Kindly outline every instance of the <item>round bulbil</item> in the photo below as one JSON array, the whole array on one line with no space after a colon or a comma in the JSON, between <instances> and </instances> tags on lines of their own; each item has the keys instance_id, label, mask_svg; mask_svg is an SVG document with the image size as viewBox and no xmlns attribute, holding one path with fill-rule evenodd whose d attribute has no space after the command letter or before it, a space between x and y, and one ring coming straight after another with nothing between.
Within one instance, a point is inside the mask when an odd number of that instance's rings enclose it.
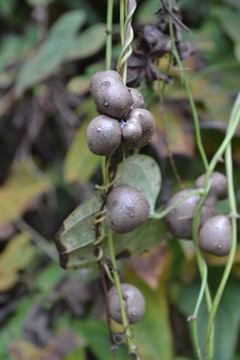
<instances>
[{"instance_id":1,"label":"round bulbil","mask_svg":"<svg viewBox=\"0 0 240 360\"><path fill-rule=\"evenodd\" d=\"M118 121L105 115L99 115L90 122L87 129L87 143L90 151L97 155L103 156L107 156L113 153L117 149L121 142L121 129L120 125Z\"/></svg>"},{"instance_id":2,"label":"round bulbil","mask_svg":"<svg viewBox=\"0 0 240 360\"><path fill-rule=\"evenodd\" d=\"M153 115L148 110L139 108L135 108L130 111L127 118L127 121L134 121L139 122L141 126L142 132L141 138L135 142L129 142L125 140L123 142L126 148L133 149L137 148L141 148L146 145L150 142L154 132L155 126L155 121Z\"/></svg>"},{"instance_id":3,"label":"round bulbil","mask_svg":"<svg viewBox=\"0 0 240 360\"><path fill-rule=\"evenodd\" d=\"M129 88L130 91L133 99L133 103L132 108L144 108L144 99L141 93L137 89L133 88Z\"/></svg>"},{"instance_id":4,"label":"round bulbil","mask_svg":"<svg viewBox=\"0 0 240 360\"><path fill-rule=\"evenodd\" d=\"M190 197L179 204L164 217L164 220L167 228L175 237L188 240L192 239L192 223L195 211L198 204L200 200L200 195L196 194ZM208 219L216 214L216 202L212 203L204 203L201 209L200 222L200 226ZM171 206L178 201L191 194L194 189L185 189L187 190L182 190L175 194L167 203L166 208Z\"/></svg>"},{"instance_id":5,"label":"round bulbil","mask_svg":"<svg viewBox=\"0 0 240 360\"><path fill-rule=\"evenodd\" d=\"M225 175L217 171L215 171L211 174L210 178L211 184L210 190L208 195L209 197L214 196L219 200L227 199L228 195L228 188L227 179ZM205 178L205 174L204 174L197 178L195 182L195 187L198 188L204 187L203 186Z\"/></svg>"},{"instance_id":6,"label":"round bulbil","mask_svg":"<svg viewBox=\"0 0 240 360\"><path fill-rule=\"evenodd\" d=\"M134 143L138 141L141 137L142 133L142 129L140 123L134 119L130 120L128 120L126 124L123 126L122 131L122 135L124 140L130 143Z\"/></svg>"},{"instance_id":7,"label":"round bulbil","mask_svg":"<svg viewBox=\"0 0 240 360\"><path fill-rule=\"evenodd\" d=\"M123 82L121 77L116 71L110 70L106 70L95 73L91 79L90 84L90 92L92 96L98 110L104 114L117 119L122 119L128 112L131 108L133 101L130 90L126 86Z\"/></svg>"},{"instance_id":8,"label":"round bulbil","mask_svg":"<svg viewBox=\"0 0 240 360\"><path fill-rule=\"evenodd\" d=\"M127 318L130 325L137 322L144 316L146 309L145 301L143 296L139 289L131 284L124 283L120 285L123 295L123 301ZM117 291L115 286L110 289L108 293L109 305L109 310L111 318L118 323L122 323L121 313Z\"/></svg>"},{"instance_id":9,"label":"round bulbil","mask_svg":"<svg viewBox=\"0 0 240 360\"><path fill-rule=\"evenodd\" d=\"M142 193L137 189L131 186L125 185L119 185L112 190L108 197L108 205L106 215L106 221L108 226L115 232L120 234L127 233L132 231L142 224L147 218L149 214L150 208L148 201Z\"/></svg>"},{"instance_id":10,"label":"round bulbil","mask_svg":"<svg viewBox=\"0 0 240 360\"><path fill-rule=\"evenodd\" d=\"M214 255L220 256L224 256L229 254L231 248L232 242L232 228L231 223L228 217L224 215L219 215L213 217L209 219L204 223L200 229L199 234L199 246L201 250L205 251Z\"/></svg>"}]
</instances>

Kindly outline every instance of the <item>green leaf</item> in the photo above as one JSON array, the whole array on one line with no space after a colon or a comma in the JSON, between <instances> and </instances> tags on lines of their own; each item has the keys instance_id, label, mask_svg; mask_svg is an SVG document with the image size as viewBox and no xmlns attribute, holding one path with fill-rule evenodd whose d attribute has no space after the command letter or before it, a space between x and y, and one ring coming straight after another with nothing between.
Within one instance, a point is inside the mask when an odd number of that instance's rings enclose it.
<instances>
[{"instance_id":1,"label":"green leaf","mask_svg":"<svg viewBox=\"0 0 240 360\"><path fill-rule=\"evenodd\" d=\"M64 268L73 268L86 265L95 261L94 253L94 249L91 244L95 241L95 231L93 223L95 213L100 209L102 201L99 192L96 192L89 198L78 206L65 220L63 224L62 230L56 238L56 245L59 252L60 260L60 265Z\"/></svg>"},{"instance_id":2,"label":"green leaf","mask_svg":"<svg viewBox=\"0 0 240 360\"><path fill-rule=\"evenodd\" d=\"M154 210L156 200L160 190L161 184L161 175L159 167L155 160L149 156L145 155L137 154L138 155L133 155L127 158L125 163L124 172L122 176L115 185L126 184L132 186L136 188L143 193L148 200L150 205L150 211L153 212ZM118 169L117 177L121 171L121 163Z\"/></svg>"},{"instance_id":3,"label":"green leaf","mask_svg":"<svg viewBox=\"0 0 240 360\"><path fill-rule=\"evenodd\" d=\"M20 96L26 89L32 87L33 85L46 79L57 71L59 66L64 62L88 57L96 53L104 45L105 41L104 24L96 24L86 30L79 35L76 34L77 29L84 23L85 15L81 10L76 10L63 15L63 16L54 24L49 32L49 38L44 42L42 46L32 59L28 60L23 66L18 75L15 90L16 96Z\"/></svg>"},{"instance_id":4,"label":"green leaf","mask_svg":"<svg viewBox=\"0 0 240 360\"><path fill-rule=\"evenodd\" d=\"M84 58L89 57L93 55L99 51L105 44L106 38L106 32L105 34L106 27L104 24L98 23L100 24L95 24L90 27L83 32L82 32L80 36L76 37L74 46L68 57L69 60L83 59Z\"/></svg>"},{"instance_id":5,"label":"green leaf","mask_svg":"<svg viewBox=\"0 0 240 360\"><path fill-rule=\"evenodd\" d=\"M230 278L224 292L215 318L214 344L214 359L223 360L232 360L237 343L240 320L240 310L239 303L240 293L239 282L233 278ZM177 303L179 308L187 317L193 314L193 310L195 306L200 287L200 283L185 287L183 287L179 295ZM205 301L204 301L200 308L198 316L198 326L199 342L202 350L204 353L205 341L205 332L208 316L208 314Z\"/></svg>"},{"instance_id":6,"label":"green leaf","mask_svg":"<svg viewBox=\"0 0 240 360\"><path fill-rule=\"evenodd\" d=\"M230 37L233 42L238 41L239 41L240 35L240 30L239 26L240 20L240 11L233 10L228 7L224 6L215 6L212 11L213 11L213 15L214 15L218 18L226 33Z\"/></svg>"},{"instance_id":7,"label":"green leaf","mask_svg":"<svg viewBox=\"0 0 240 360\"><path fill-rule=\"evenodd\" d=\"M86 360L86 352L84 348L80 347L79 347L72 352L66 356L65 355L64 360Z\"/></svg>"},{"instance_id":8,"label":"green leaf","mask_svg":"<svg viewBox=\"0 0 240 360\"><path fill-rule=\"evenodd\" d=\"M61 16L52 26L49 32L49 38L51 39L58 40L62 40L63 38L70 37L76 34L78 30L82 27L86 19L86 15L84 11L80 10L74 10L66 13Z\"/></svg>"},{"instance_id":9,"label":"green leaf","mask_svg":"<svg viewBox=\"0 0 240 360\"><path fill-rule=\"evenodd\" d=\"M93 223L95 219L95 214L101 209L102 199L98 191L74 210L64 222L62 231L60 232L56 242L60 257L60 265L64 268L79 268L94 265L96 262L96 257L94 253L95 229ZM160 188L161 180L160 172L157 163L150 157L146 155L133 155L126 160L124 172L122 177L117 184L126 183L139 189L145 195L149 202L152 210L154 210L154 205ZM149 250L158 245L163 238L166 232L162 221L152 219L148 219L145 223L133 231L127 234L113 234L115 246L115 251L117 255L124 253L133 256L138 255L144 251ZM104 255L108 250L107 237L105 237L101 245ZM121 163L118 170L121 171ZM162 237L158 236L163 233Z\"/></svg>"}]
</instances>

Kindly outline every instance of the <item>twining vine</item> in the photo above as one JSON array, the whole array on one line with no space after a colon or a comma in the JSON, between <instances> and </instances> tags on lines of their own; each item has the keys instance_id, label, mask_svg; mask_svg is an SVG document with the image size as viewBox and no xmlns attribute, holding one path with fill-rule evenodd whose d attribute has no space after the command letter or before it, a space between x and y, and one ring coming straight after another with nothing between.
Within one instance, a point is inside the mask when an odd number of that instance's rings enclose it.
<instances>
[{"instance_id":1,"label":"twining vine","mask_svg":"<svg viewBox=\"0 0 240 360\"><path fill-rule=\"evenodd\" d=\"M117 359L116 350L119 343L118 339L126 344L129 355L136 360L140 359L133 339L134 335L130 325L141 319L145 311L145 301L140 291L130 284L121 284L116 258L112 233L124 234L134 230L148 219L163 219L169 231L177 238L193 239L197 263L202 282L193 313L187 320L192 324L193 346L198 360L213 360L214 348L214 319L232 267L236 250L237 234L237 212L233 181L232 155L231 142L240 121L240 93L236 99L229 121L224 140L212 159L208 161L202 142L198 115L186 74L181 62L193 52L193 47L188 43L182 46L181 28L187 29L181 22L179 5L176 1L168 0L168 4L162 0L162 8L157 13L156 23L152 26L144 26L133 44L134 36L132 25L132 18L136 9L136 0L120 0L119 15L121 49L116 66L116 71L112 70L112 40L113 0L108 0L107 13L106 46L106 70L94 74L90 83L90 91L100 115L91 121L87 130L87 143L90 151L101 157L103 184L95 186L101 198L101 205L95 213L95 219L93 223L95 230L95 238L92 242L92 247L99 270L106 302L107 323L113 356ZM126 158L126 151L137 151L149 143L155 129L155 121L151 113L144 108L144 100L140 92L136 89L144 78L148 85L155 80L161 81L165 84L171 84L173 80L171 75L161 73L157 67L157 59L169 53L169 65L167 70L171 71L171 62L179 67L181 78L187 94L192 112L196 142L205 173L195 181L195 188L182 190L171 198L164 209L155 211L150 205L147 198L136 188L127 184L118 184L123 175ZM228 255L228 260L216 294L212 299L208 283L208 269L202 251L206 251L220 256ZM228 222L228 244L223 243L226 239L220 239L213 249L206 248L204 230L209 221L221 221ZM197 327L199 310L205 294L208 311L208 318L205 349L200 349ZM217 216L216 202L225 198L229 198L230 216ZM225 156L226 176L215 171L216 165ZM122 332L113 335L111 319L122 324ZM66 250L59 240L57 246L65 262L70 251ZM141 306L137 307L130 302L133 292ZM164 89L162 85L161 96L164 101ZM106 276L112 287L109 291Z\"/></svg>"}]
</instances>

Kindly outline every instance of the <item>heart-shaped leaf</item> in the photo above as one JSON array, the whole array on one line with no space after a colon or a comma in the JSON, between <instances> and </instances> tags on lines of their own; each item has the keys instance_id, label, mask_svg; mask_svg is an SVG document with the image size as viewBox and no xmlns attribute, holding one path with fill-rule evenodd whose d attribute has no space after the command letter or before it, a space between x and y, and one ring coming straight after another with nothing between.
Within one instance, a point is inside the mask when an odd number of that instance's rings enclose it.
<instances>
[{"instance_id":1,"label":"heart-shaped leaf","mask_svg":"<svg viewBox=\"0 0 240 360\"><path fill-rule=\"evenodd\" d=\"M150 205L150 212L154 211L155 204L158 194L160 190L161 182L161 175L158 164L154 159L149 156L140 154L136 154L131 156L126 159L124 168L124 172L121 178L118 180L117 185L126 184L132 186L136 188L143 193L148 200ZM117 177L121 171L121 163L118 170Z\"/></svg>"}]
</instances>

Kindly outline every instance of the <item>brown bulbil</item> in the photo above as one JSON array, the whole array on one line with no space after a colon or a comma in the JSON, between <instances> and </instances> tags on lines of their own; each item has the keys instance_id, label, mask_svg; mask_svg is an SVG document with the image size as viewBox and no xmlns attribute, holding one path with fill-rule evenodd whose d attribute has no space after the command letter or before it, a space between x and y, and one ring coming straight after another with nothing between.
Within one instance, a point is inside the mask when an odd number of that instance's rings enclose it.
<instances>
[{"instance_id":1,"label":"brown bulbil","mask_svg":"<svg viewBox=\"0 0 240 360\"><path fill-rule=\"evenodd\" d=\"M196 194L187 199L177 206L164 217L165 223L168 229L175 237L183 239L192 239L192 223L195 211L198 204L200 200L200 195ZM216 202L212 202L203 204L201 211L200 222L200 226L208 219L216 214ZM166 207L167 208L191 193L195 189L189 189L180 191L174 195L172 197L167 204Z\"/></svg>"},{"instance_id":2,"label":"brown bulbil","mask_svg":"<svg viewBox=\"0 0 240 360\"><path fill-rule=\"evenodd\" d=\"M145 301L143 296L139 289L134 286L130 284L121 284L121 289L124 297L123 301L126 313L127 318L129 323L132 324L137 322L144 316L146 309ZM109 310L111 318L118 323L122 323L121 313L117 291L116 287L112 287L108 292L109 306Z\"/></svg>"},{"instance_id":3,"label":"brown bulbil","mask_svg":"<svg viewBox=\"0 0 240 360\"><path fill-rule=\"evenodd\" d=\"M220 200L226 199L228 196L228 190L227 179L225 175L219 172L216 171L211 174L210 178L211 182L211 187L209 192L208 197L212 197L213 196ZM205 175L206 174L204 174L197 178L195 182L195 187L198 188L202 188L204 183Z\"/></svg>"},{"instance_id":4,"label":"brown bulbil","mask_svg":"<svg viewBox=\"0 0 240 360\"><path fill-rule=\"evenodd\" d=\"M90 84L90 92L92 96L98 110L104 114L117 119L122 119L127 113L130 109L133 103L133 101L130 90L126 86L123 82L121 77L116 71L110 70L106 70L95 73L91 79Z\"/></svg>"},{"instance_id":5,"label":"brown bulbil","mask_svg":"<svg viewBox=\"0 0 240 360\"><path fill-rule=\"evenodd\" d=\"M151 113L147 110L139 108L135 108L130 111L128 115L127 121L133 121L139 122L141 126L142 132L141 138L135 142L129 142L125 140L123 140L123 142L126 148L130 149L141 148L146 145L150 142L155 128L155 122L154 118Z\"/></svg>"},{"instance_id":6,"label":"brown bulbil","mask_svg":"<svg viewBox=\"0 0 240 360\"><path fill-rule=\"evenodd\" d=\"M123 139L127 142L132 143L136 143L141 137L142 133L142 129L140 123L134 119L127 121L126 125L122 128L122 133Z\"/></svg>"},{"instance_id":7,"label":"brown bulbil","mask_svg":"<svg viewBox=\"0 0 240 360\"><path fill-rule=\"evenodd\" d=\"M132 108L144 108L144 99L142 95L137 89L133 88L129 88L130 91L133 99L133 103Z\"/></svg>"},{"instance_id":8,"label":"brown bulbil","mask_svg":"<svg viewBox=\"0 0 240 360\"><path fill-rule=\"evenodd\" d=\"M117 149L121 142L121 129L120 125L118 121L105 115L100 115L93 119L89 124L87 130L87 143L90 151L97 155L103 156L107 156L113 153Z\"/></svg>"},{"instance_id":9,"label":"brown bulbil","mask_svg":"<svg viewBox=\"0 0 240 360\"><path fill-rule=\"evenodd\" d=\"M199 246L201 250L205 251L214 255L220 256L224 256L229 254L231 248L232 242L232 228L231 223L228 217L224 215L219 215L213 217L209 219L204 223L200 229L199 234Z\"/></svg>"},{"instance_id":10,"label":"brown bulbil","mask_svg":"<svg viewBox=\"0 0 240 360\"><path fill-rule=\"evenodd\" d=\"M148 201L142 193L134 187L126 185L119 185L112 190L108 197L108 205L106 215L106 222L109 227L115 232L120 234L127 233L132 231L142 224L147 218L149 214L150 208Z\"/></svg>"}]
</instances>

